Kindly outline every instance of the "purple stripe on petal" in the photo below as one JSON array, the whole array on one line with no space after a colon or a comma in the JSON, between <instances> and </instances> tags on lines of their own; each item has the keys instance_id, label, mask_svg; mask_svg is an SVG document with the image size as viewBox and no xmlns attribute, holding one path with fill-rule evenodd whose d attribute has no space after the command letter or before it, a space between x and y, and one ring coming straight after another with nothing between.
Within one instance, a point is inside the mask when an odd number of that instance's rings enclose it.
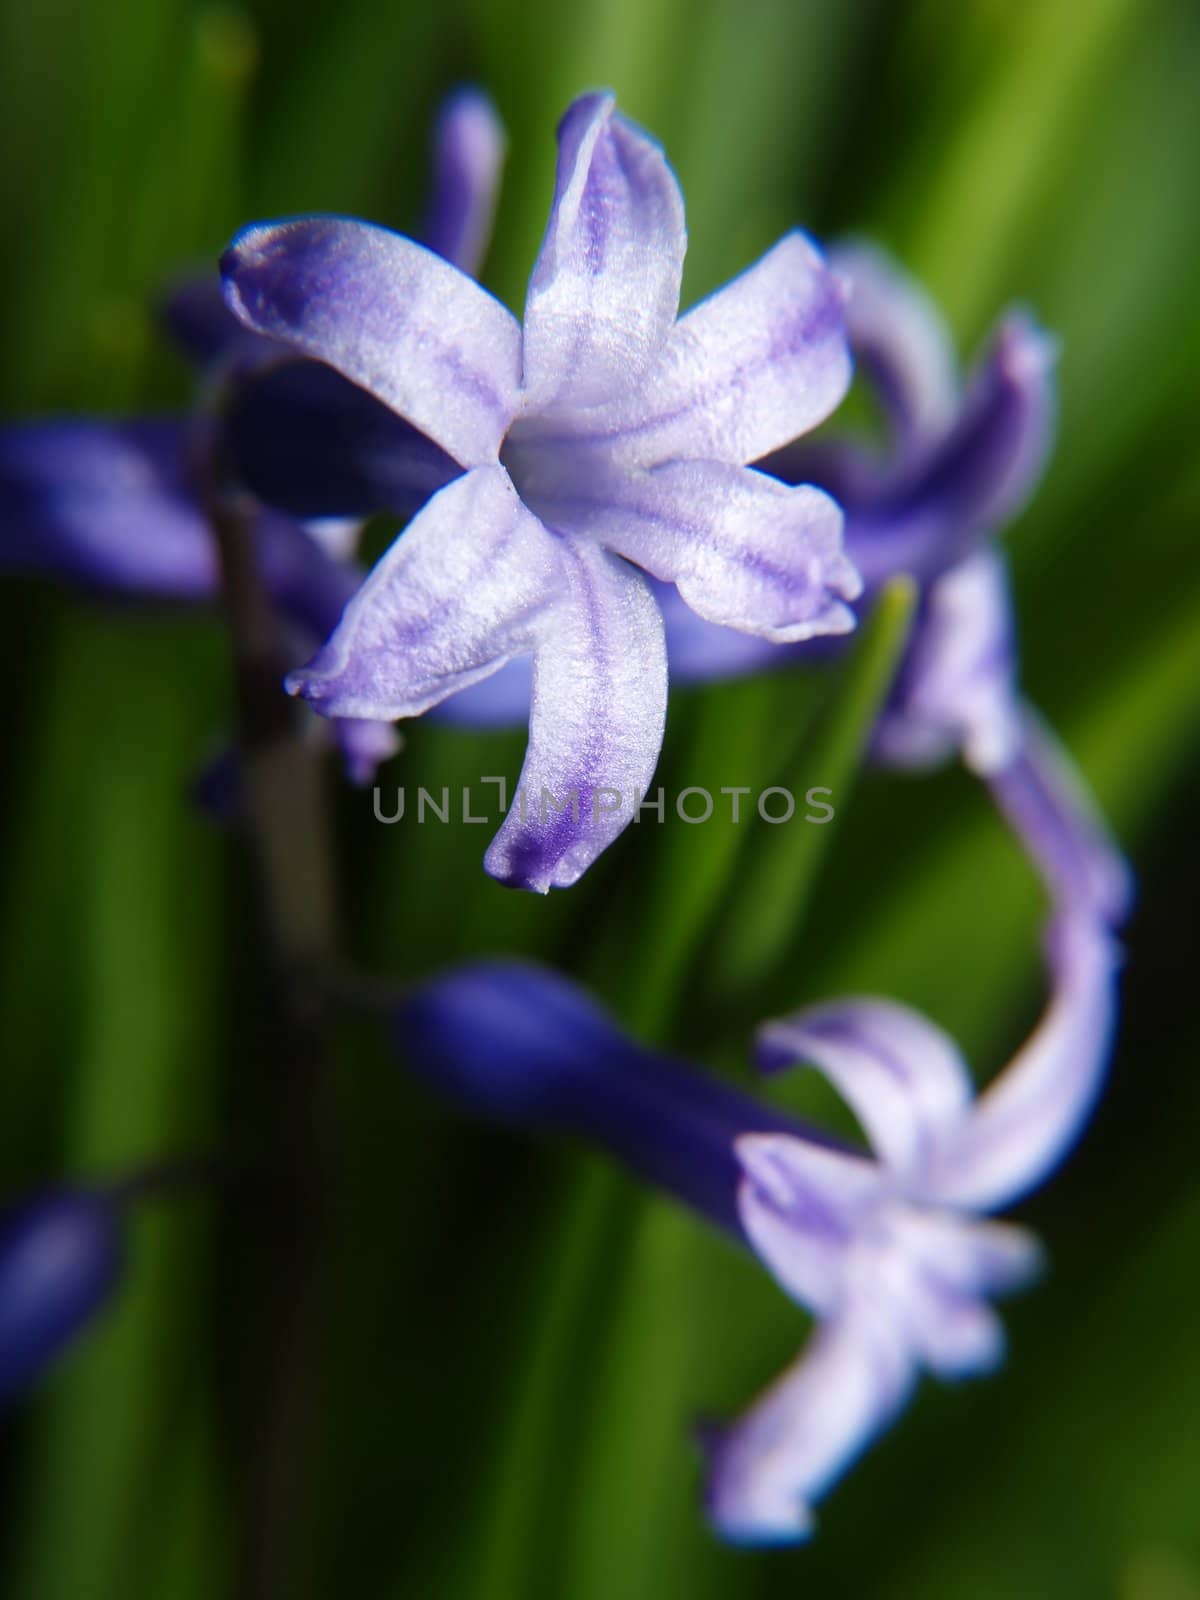
<instances>
[{"instance_id":1,"label":"purple stripe on petal","mask_svg":"<svg viewBox=\"0 0 1200 1600\"><path fill-rule=\"evenodd\" d=\"M227 302L243 323L329 365L382 400L464 465L493 461L519 401L521 333L511 314L474 282L432 252L391 231L349 219L314 217L252 226L239 233L221 261Z\"/></svg>"},{"instance_id":2,"label":"purple stripe on petal","mask_svg":"<svg viewBox=\"0 0 1200 1600\"><path fill-rule=\"evenodd\" d=\"M558 171L547 231L531 278L525 310L524 380L529 408L589 407L635 386L663 346L677 313L686 242L683 201L676 179L657 143L615 112L612 95L584 95L569 108L560 125Z\"/></svg>"},{"instance_id":3,"label":"purple stripe on petal","mask_svg":"<svg viewBox=\"0 0 1200 1600\"><path fill-rule=\"evenodd\" d=\"M827 1314L836 1310L845 1296L845 1260L865 1219L874 1214L886 1192L886 1179L877 1164L865 1157L827 1147L784 1133L743 1133L734 1146L744 1174L737 1198L742 1227L753 1249L787 1293L816 1313Z\"/></svg>"},{"instance_id":4,"label":"purple stripe on petal","mask_svg":"<svg viewBox=\"0 0 1200 1600\"><path fill-rule=\"evenodd\" d=\"M431 205L421 239L429 248L467 274L476 277L490 242L505 151L505 136L492 101L482 90L466 87L446 98L435 125Z\"/></svg>"},{"instance_id":5,"label":"purple stripe on petal","mask_svg":"<svg viewBox=\"0 0 1200 1600\"><path fill-rule=\"evenodd\" d=\"M390 720L418 715L447 697L498 670L511 656L528 651L548 605L561 589L561 545L520 502L505 472L499 466L474 469L439 492L391 547L351 599L332 638L307 667L289 676L288 691L302 695L326 715Z\"/></svg>"},{"instance_id":6,"label":"purple stripe on petal","mask_svg":"<svg viewBox=\"0 0 1200 1600\"><path fill-rule=\"evenodd\" d=\"M816 425L836 407L849 386L851 367L839 287L815 246L804 234L790 233L750 269L689 311L674 327L658 360L634 389L607 404L577 414L523 421L522 436L545 450L581 445L625 467L651 467L676 459L709 459L740 465L763 458Z\"/></svg>"},{"instance_id":7,"label":"purple stripe on petal","mask_svg":"<svg viewBox=\"0 0 1200 1600\"><path fill-rule=\"evenodd\" d=\"M535 645L529 747L509 815L487 852L484 867L501 882L542 892L574 883L632 819L634 807L650 783L660 753L666 709L667 674L661 615L643 577L627 564L594 546L562 539L562 573L568 588L541 629Z\"/></svg>"},{"instance_id":8,"label":"purple stripe on petal","mask_svg":"<svg viewBox=\"0 0 1200 1600\"><path fill-rule=\"evenodd\" d=\"M675 583L683 600L707 621L735 627L779 643L789 643L826 633L843 633L854 627L854 614L844 602L858 596L860 583L842 548L840 509L820 491L805 487L789 488L762 473L712 460L668 463L649 472L565 469L558 484L536 481L534 504L547 522L565 532L592 539L641 566L658 579Z\"/></svg>"},{"instance_id":9,"label":"purple stripe on petal","mask_svg":"<svg viewBox=\"0 0 1200 1600\"><path fill-rule=\"evenodd\" d=\"M949 1036L918 1013L898 1003L881 999L841 1000L813 1007L759 1028L755 1043L756 1060L768 1072L802 1062L811 1064L828 1077L854 1113L882 1161L900 1173L916 1170L952 1139L964 1119L972 1096L972 1080L957 1048Z\"/></svg>"}]
</instances>

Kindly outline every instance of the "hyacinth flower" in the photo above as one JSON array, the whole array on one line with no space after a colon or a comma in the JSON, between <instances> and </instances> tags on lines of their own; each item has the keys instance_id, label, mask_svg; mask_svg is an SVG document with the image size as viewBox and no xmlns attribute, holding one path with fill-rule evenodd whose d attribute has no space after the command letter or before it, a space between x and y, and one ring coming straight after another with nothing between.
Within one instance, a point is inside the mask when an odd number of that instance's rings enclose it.
<instances>
[{"instance_id":1,"label":"hyacinth flower","mask_svg":"<svg viewBox=\"0 0 1200 1600\"><path fill-rule=\"evenodd\" d=\"M755 1253L779 1283L815 1319L810 1341L798 1360L733 1426L707 1432L707 1508L717 1531L738 1542L790 1542L811 1531L813 1505L903 1407L923 1370L950 1380L991 1371L1003 1358L1003 1331L989 1301L1032 1280L1040 1264L1039 1246L1027 1231L989 1217L1045 1180L1070 1148L1093 1106L1107 1064L1116 1006L1117 949L1105 929L1088 915L1057 916L1049 930L1050 1001L1028 1042L979 1096L954 1042L921 1015L888 1000L856 999L815 1006L759 1030L758 1063L768 1071L804 1062L824 1074L856 1115L870 1149L849 1147L722 1083L633 1043L579 988L543 970L500 962L454 969L417 988L396 1011L399 1046L413 1070L475 1112L522 1127L566 1131L598 1144Z\"/></svg>"},{"instance_id":2,"label":"hyacinth flower","mask_svg":"<svg viewBox=\"0 0 1200 1600\"><path fill-rule=\"evenodd\" d=\"M874 396L886 427L881 447L846 439L805 439L772 456L763 466L786 479L817 483L845 509L845 549L865 581L860 612L887 579L905 572L918 578L921 594L910 642L874 741L874 758L889 767L925 769L958 755L987 785L1021 842L1062 903L1089 906L1116 925L1129 907L1131 879L1068 755L1020 693L1015 625L1007 569L992 539L1020 512L1040 478L1052 441L1056 405L1054 343L1024 311L1002 316L973 375L963 387L946 326L929 297L878 250L857 243L830 251L830 264L848 288L846 320L857 370ZM781 648L702 620L665 587L661 593L672 682L707 682L829 654L829 640ZM449 704L445 714L469 725L504 725L519 720L528 704L530 679L520 663Z\"/></svg>"},{"instance_id":3,"label":"hyacinth flower","mask_svg":"<svg viewBox=\"0 0 1200 1600\"><path fill-rule=\"evenodd\" d=\"M13 424L0 428L0 570L67 582L107 599L191 604L212 602L221 589L219 562L192 459L192 418L154 417L115 421L73 419ZM300 483L312 460L302 424L327 431L330 412L352 427L360 450L379 440L379 452L401 467L411 510L458 469L416 433L384 426L362 393L316 362L297 363L271 341L248 333L227 310L216 273L183 280L162 307L167 330L200 372L202 390L221 389L222 409L236 411L240 382L253 373L273 393L294 439L291 467ZM352 558L358 525L341 517L299 519L265 507L254 514L254 534L261 571L287 629L293 659L304 659L331 633L364 575ZM468 89L449 97L435 127L432 196L424 233L428 246L467 271L478 270L490 233L505 142L490 100ZM351 781L364 785L399 744L394 727L386 722L343 718L333 728ZM254 450L238 451L239 430L229 428L229 448L237 481L259 491ZM202 781L202 792L226 804L230 765L220 760ZM324 472L324 497L354 512L355 494Z\"/></svg>"},{"instance_id":4,"label":"hyacinth flower","mask_svg":"<svg viewBox=\"0 0 1200 1600\"><path fill-rule=\"evenodd\" d=\"M326 715L390 720L418 716L525 655L532 659L529 743L515 802L484 858L487 870L503 882L544 892L573 884L630 820L633 806L601 804L606 792L641 797L659 759L668 684L661 614L645 573L670 584L700 617L781 643L850 629L860 581L841 549L841 514L830 497L808 486L787 486L747 465L805 433L837 406L850 380L840 288L809 240L793 232L733 283L677 318L685 241L682 194L658 145L616 113L611 95L587 95L570 107L560 126L556 184L547 231L530 280L523 325L468 276L404 237L358 221L323 216L254 226L239 234L222 262L228 303L245 325L327 365L362 388L458 463L462 473L434 495L366 579L325 648L288 685Z\"/></svg>"},{"instance_id":5,"label":"hyacinth flower","mask_svg":"<svg viewBox=\"0 0 1200 1600\"><path fill-rule=\"evenodd\" d=\"M110 1194L82 1189L51 1191L23 1202L0 1220L0 1401L9 1401L33 1383L99 1315L118 1285L125 1256L121 1213Z\"/></svg>"}]
</instances>

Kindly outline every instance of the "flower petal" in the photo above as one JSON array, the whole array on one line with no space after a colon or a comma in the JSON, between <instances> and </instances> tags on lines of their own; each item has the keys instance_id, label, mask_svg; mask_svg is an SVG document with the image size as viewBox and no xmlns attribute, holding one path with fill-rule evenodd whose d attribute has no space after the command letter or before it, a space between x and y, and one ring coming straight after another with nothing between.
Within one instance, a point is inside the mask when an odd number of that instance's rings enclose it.
<instances>
[{"instance_id":1,"label":"flower petal","mask_svg":"<svg viewBox=\"0 0 1200 1600\"><path fill-rule=\"evenodd\" d=\"M252 226L239 233L221 260L227 302L247 327L287 343L301 353L322 360L381 399L465 466L493 461L517 407L520 376L520 329L511 314L474 282L432 252L384 228L337 217L314 217Z\"/></svg>"},{"instance_id":2,"label":"flower petal","mask_svg":"<svg viewBox=\"0 0 1200 1600\"><path fill-rule=\"evenodd\" d=\"M233 388L224 427L239 479L268 504L300 517L367 516L384 509L405 517L415 514L430 496L462 473L457 462L396 412L329 367L313 361L288 358L242 376Z\"/></svg>"},{"instance_id":3,"label":"flower petal","mask_svg":"<svg viewBox=\"0 0 1200 1600\"><path fill-rule=\"evenodd\" d=\"M434 133L433 184L430 211L421 235L426 246L467 274L476 277L490 241L505 151L504 131L490 97L477 88L464 88L449 96L439 112Z\"/></svg>"},{"instance_id":4,"label":"flower petal","mask_svg":"<svg viewBox=\"0 0 1200 1600\"><path fill-rule=\"evenodd\" d=\"M33 1381L102 1308L116 1287L123 1266L124 1244L120 1214L107 1196L66 1189L33 1198L6 1215L0 1228L0 1400L7 1400Z\"/></svg>"},{"instance_id":5,"label":"flower petal","mask_svg":"<svg viewBox=\"0 0 1200 1600\"><path fill-rule=\"evenodd\" d=\"M958 563L987 536L1017 516L1042 474L1054 435L1056 403L1054 372L1057 347L1027 314L1012 313L999 324L988 355L974 375L955 425L925 448L898 456L895 467L872 487L864 474L856 470L844 481L835 473L820 481L844 507L847 517L847 547L869 586L902 571L927 579Z\"/></svg>"},{"instance_id":6,"label":"flower petal","mask_svg":"<svg viewBox=\"0 0 1200 1600\"><path fill-rule=\"evenodd\" d=\"M122 423L75 421L9 425L0 430L0 569L68 580L107 594L191 601L210 598L219 591L218 560L210 531L193 498L188 478L185 427L166 418Z\"/></svg>"},{"instance_id":7,"label":"flower petal","mask_svg":"<svg viewBox=\"0 0 1200 1600\"><path fill-rule=\"evenodd\" d=\"M1050 925L1049 946L1053 989L1049 1004L1035 1032L979 1099L972 1114L926 1180L929 1198L982 1210L993 1210L1009 1204L1042 1182L1066 1155L1092 1110L1106 1073L1116 1016L1119 952L1109 933L1090 915L1070 914Z\"/></svg>"},{"instance_id":8,"label":"flower petal","mask_svg":"<svg viewBox=\"0 0 1200 1600\"><path fill-rule=\"evenodd\" d=\"M1057 909L1090 912L1115 927L1127 916L1133 897L1133 877L1070 756L1033 709L1025 706L1021 711L1020 742L1016 756L1007 766L990 774L989 783L993 798L1043 875Z\"/></svg>"},{"instance_id":9,"label":"flower petal","mask_svg":"<svg viewBox=\"0 0 1200 1600\"><path fill-rule=\"evenodd\" d=\"M546 420L528 416L520 425L522 436L554 450L570 442L627 466L653 467L670 460L709 459L740 465L759 460L817 424L835 408L848 388L851 366L839 288L815 246L800 232L786 236L754 266L688 312L674 327L660 356L636 387L603 407Z\"/></svg>"},{"instance_id":10,"label":"flower petal","mask_svg":"<svg viewBox=\"0 0 1200 1600\"><path fill-rule=\"evenodd\" d=\"M864 241L848 241L833 248L829 255L830 268L850 285L845 317L857 369L864 373L890 424L896 446L904 450L940 435L952 424L959 400L957 360L945 321L928 293L881 250Z\"/></svg>"},{"instance_id":11,"label":"flower petal","mask_svg":"<svg viewBox=\"0 0 1200 1600\"><path fill-rule=\"evenodd\" d=\"M745 1176L738 1193L739 1216L748 1242L787 1293L814 1312L827 1314L837 1309L845 1296L846 1262L863 1218L878 1206L886 1184L878 1166L866 1158L787 1133L747 1133L736 1139L735 1150Z\"/></svg>"},{"instance_id":12,"label":"flower petal","mask_svg":"<svg viewBox=\"0 0 1200 1600\"><path fill-rule=\"evenodd\" d=\"M832 1082L854 1113L883 1162L898 1172L913 1172L956 1135L970 1104L973 1089L969 1073L953 1040L919 1013L890 1000L865 998L815 1006L761 1027L756 1034L755 1051L759 1066L770 1072L800 1062L810 1062Z\"/></svg>"},{"instance_id":13,"label":"flower petal","mask_svg":"<svg viewBox=\"0 0 1200 1600\"><path fill-rule=\"evenodd\" d=\"M662 347L677 313L686 242L682 194L659 145L616 112L612 94L591 94L576 100L560 122L556 187L546 234L530 281L524 323L524 381L530 409L589 407L635 385Z\"/></svg>"},{"instance_id":14,"label":"flower petal","mask_svg":"<svg viewBox=\"0 0 1200 1600\"><path fill-rule=\"evenodd\" d=\"M932 766L958 753L976 774L995 773L1013 761L1022 743L1021 714L1017 688L1016 642L1007 566L995 550L981 550L936 580L925 592L896 683L874 736L873 753L883 764L903 769Z\"/></svg>"},{"instance_id":15,"label":"flower petal","mask_svg":"<svg viewBox=\"0 0 1200 1600\"><path fill-rule=\"evenodd\" d=\"M390 720L418 715L448 696L494 672L512 656L528 650L544 610L561 589L560 544L521 503L502 468L476 468L440 491L389 549L348 604L336 633L308 666L288 677L289 692L303 695L326 715Z\"/></svg>"},{"instance_id":16,"label":"flower petal","mask_svg":"<svg viewBox=\"0 0 1200 1600\"><path fill-rule=\"evenodd\" d=\"M236 342L251 339L225 303L218 274L210 268L207 272L193 272L175 281L161 302L160 315L168 333L185 356L199 366L206 366L223 356Z\"/></svg>"},{"instance_id":17,"label":"flower petal","mask_svg":"<svg viewBox=\"0 0 1200 1600\"><path fill-rule=\"evenodd\" d=\"M659 579L675 583L684 601L704 620L740 629L780 644L852 629L855 618L844 601L855 598L862 586L842 550L840 509L825 495L808 487L788 488L765 474L715 461L681 461L647 471L575 469L572 453L567 450L553 486L531 475L532 502L549 525L591 539L632 560Z\"/></svg>"},{"instance_id":18,"label":"flower petal","mask_svg":"<svg viewBox=\"0 0 1200 1600\"><path fill-rule=\"evenodd\" d=\"M487 871L502 882L542 892L574 883L629 822L653 775L660 752L666 711L667 675L661 615L643 577L624 562L587 543L563 540L561 570L567 589L535 640L529 746L510 813L484 858Z\"/></svg>"},{"instance_id":19,"label":"flower petal","mask_svg":"<svg viewBox=\"0 0 1200 1600\"><path fill-rule=\"evenodd\" d=\"M706 1440L709 1456L705 1499L709 1518L720 1535L743 1545L793 1543L813 1530L812 1507L906 1404L916 1372L909 1356L882 1319L863 1308L854 1313L819 1325L802 1355L731 1429L710 1432Z\"/></svg>"}]
</instances>

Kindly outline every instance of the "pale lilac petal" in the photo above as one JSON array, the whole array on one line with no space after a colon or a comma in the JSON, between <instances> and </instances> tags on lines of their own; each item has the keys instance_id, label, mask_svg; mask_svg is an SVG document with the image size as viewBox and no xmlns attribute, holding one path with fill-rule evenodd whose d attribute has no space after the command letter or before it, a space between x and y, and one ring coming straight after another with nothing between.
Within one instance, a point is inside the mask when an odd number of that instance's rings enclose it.
<instances>
[{"instance_id":1,"label":"pale lilac petal","mask_svg":"<svg viewBox=\"0 0 1200 1600\"><path fill-rule=\"evenodd\" d=\"M943 1031L916 1012L894 1001L866 998L815 1006L759 1028L755 1041L756 1061L766 1070L775 1070L805 1061L826 1075L849 1105L881 1159L897 1172L912 1172L952 1139L967 1113L972 1094L971 1078L956 1045Z\"/></svg>"},{"instance_id":2,"label":"pale lilac petal","mask_svg":"<svg viewBox=\"0 0 1200 1600\"><path fill-rule=\"evenodd\" d=\"M1128 912L1134 894L1130 867L1122 856L1069 754L1031 707L1022 708L1019 749L1013 761L990 776L989 785L995 801L1042 874L1057 908L1091 912L1113 925L1119 924Z\"/></svg>"},{"instance_id":3,"label":"pale lilac petal","mask_svg":"<svg viewBox=\"0 0 1200 1600\"><path fill-rule=\"evenodd\" d=\"M924 1272L963 1296L1005 1295L1032 1284L1044 1269L1044 1253L1035 1235L1018 1225L966 1216L946 1210L912 1209L893 1218L892 1229L908 1258Z\"/></svg>"},{"instance_id":4,"label":"pale lilac petal","mask_svg":"<svg viewBox=\"0 0 1200 1600\"><path fill-rule=\"evenodd\" d=\"M473 278L477 275L490 242L505 151L505 135L491 98L479 89L465 88L449 96L442 107L435 124L431 205L421 239L432 250Z\"/></svg>"},{"instance_id":5,"label":"pale lilac petal","mask_svg":"<svg viewBox=\"0 0 1200 1600\"><path fill-rule=\"evenodd\" d=\"M548 525L598 542L633 561L659 579L675 583L683 600L703 619L783 643L852 630L855 618L845 601L856 598L862 585L842 550L842 516L836 504L817 489L787 487L765 474L715 461L680 461L647 471L571 472L569 454L561 480L553 484L537 480L532 502Z\"/></svg>"},{"instance_id":6,"label":"pale lilac petal","mask_svg":"<svg viewBox=\"0 0 1200 1600\"><path fill-rule=\"evenodd\" d=\"M999 1318L985 1300L955 1290L919 1272L908 1271L903 1289L895 1288L888 1300L903 1336L921 1365L939 1377L951 1380L984 1375L995 1371L1002 1364L1006 1349L1005 1331Z\"/></svg>"},{"instance_id":7,"label":"pale lilac petal","mask_svg":"<svg viewBox=\"0 0 1200 1600\"><path fill-rule=\"evenodd\" d=\"M882 251L869 243L855 240L834 246L829 255L830 268L849 283L846 319L856 365L866 378L887 417L896 444L903 449L941 434L952 422L959 403L958 363L944 318L926 291Z\"/></svg>"},{"instance_id":8,"label":"pale lilac petal","mask_svg":"<svg viewBox=\"0 0 1200 1600\"><path fill-rule=\"evenodd\" d=\"M592 406L636 385L663 345L677 313L686 242L682 194L659 145L616 112L612 95L592 94L576 100L560 123L558 168L548 227L529 285L524 324L524 382L530 408Z\"/></svg>"},{"instance_id":9,"label":"pale lilac petal","mask_svg":"<svg viewBox=\"0 0 1200 1600\"><path fill-rule=\"evenodd\" d=\"M542 892L573 884L632 819L634 807L648 787L659 757L665 720L667 679L661 615L643 577L630 566L595 546L561 540L561 598L535 639L529 747L509 814L485 856L485 869L502 882Z\"/></svg>"},{"instance_id":10,"label":"pale lilac petal","mask_svg":"<svg viewBox=\"0 0 1200 1600\"><path fill-rule=\"evenodd\" d=\"M979 1099L972 1114L938 1164L928 1174L925 1187L930 1199L989 1211L1009 1204L1042 1182L1064 1158L1091 1113L1107 1071L1116 1016L1119 951L1111 937L1090 913L1063 916L1050 927L1049 962L1053 985L1050 1003L1033 1035Z\"/></svg>"},{"instance_id":11,"label":"pale lilac petal","mask_svg":"<svg viewBox=\"0 0 1200 1600\"><path fill-rule=\"evenodd\" d=\"M709 1456L705 1500L710 1521L723 1537L742 1544L792 1543L812 1532L813 1506L900 1411L911 1393L916 1373L909 1356L883 1320L866 1309L819 1325L802 1355L735 1425L724 1431L712 1431L706 1440Z\"/></svg>"},{"instance_id":12,"label":"pale lilac petal","mask_svg":"<svg viewBox=\"0 0 1200 1600\"><path fill-rule=\"evenodd\" d=\"M493 461L518 405L521 339L519 326L509 312L468 277L424 247L386 229L334 216L253 225L239 233L221 261L227 302L245 325L326 363L385 402L465 466Z\"/></svg>"},{"instance_id":13,"label":"pale lilac petal","mask_svg":"<svg viewBox=\"0 0 1200 1600\"><path fill-rule=\"evenodd\" d=\"M531 419L522 426L552 448L580 440L625 465L649 467L674 459L711 459L739 465L758 460L812 428L837 406L849 385L851 366L839 287L813 243L800 232L788 234L754 266L679 319L658 360L635 388L604 406L546 423Z\"/></svg>"},{"instance_id":14,"label":"pale lilac petal","mask_svg":"<svg viewBox=\"0 0 1200 1600\"><path fill-rule=\"evenodd\" d=\"M994 550L984 550L965 560L931 585L922 600L901 671L874 737L873 754L887 766L916 768L936 764L959 752L970 769L981 775L997 772L1012 762L1022 744L1022 718L1016 683L1016 650L1010 590L1005 562Z\"/></svg>"},{"instance_id":15,"label":"pale lilac petal","mask_svg":"<svg viewBox=\"0 0 1200 1600\"><path fill-rule=\"evenodd\" d=\"M816 1313L831 1313L841 1304L845 1290L846 1257L865 1218L878 1207L886 1183L877 1164L862 1157L783 1133L747 1133L736 1140L735 1150L745 1176L738 1193L739 1214L747 1240L786 1292Z\"/></svg>"},{"instance_id":16,"label":"pale lilac petal","mask_svg":"<svg viewBox=\"0 0 1200 1600\"><path fill-rule=\"evenodd\" d=\"M510 658L529 649L540 619L561 588L560 542L550 535L521 503L502 468L477 468L441 490L390 548L351 600L332 638L307 667L289 676L288 691L304 695L326 715L390 720L418 715L449 695L497 670Z\"/></svg>"}]
</instances>

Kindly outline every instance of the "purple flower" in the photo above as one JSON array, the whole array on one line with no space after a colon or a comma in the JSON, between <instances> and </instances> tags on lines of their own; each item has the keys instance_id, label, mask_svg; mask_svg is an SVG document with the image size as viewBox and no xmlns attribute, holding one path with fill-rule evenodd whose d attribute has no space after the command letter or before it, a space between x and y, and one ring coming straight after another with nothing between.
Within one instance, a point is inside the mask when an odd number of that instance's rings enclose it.
<instances>
[{"instance_id":1,"label":"purple flower","mask_svg":"<svg viewBox=\"0 0 1200 1600\"><path fill-rule=\"evenodd\" d=\"M814 1503L903 1406L923 1369L953 1379L991 1370L1003 1356L1003 1332L988 1301L1028 1282L1039 1266L1039 1249L1028 1232L987 1217L1041 1183L1066 1154L1093 1106L1106 1068L1115 1017L1118 950L1093 917L1065 914L1052 923L1047 944L1053 991L1044 1016L1022 1049L979 1097L955 1044L924 1017L888 1000L856 999L811 1008L759 1030L757 1056L766 1071L805 1061L826 1075L855 1114L871 1150L854 1150L695 1071L634 1044L580 990L547 972L500 963L457 969L418 988L397 1011L398 1037L410 1063L424 1078L478 1112L519 1125L564 1130L598 1143L756 1253L784 1290L811 1313L817 1325L799 1361L732 1428L708 1431L708 1510L716 1528L731 1540L789 1542L810 1531Z\"/></svg>"},{"instance_id":2,"label":"purple flower","mask_svg":"<svg viewBox=\"0 0 1200 1600\"><path fill-rule=\"evenodd\" d=\"M33 1382L101 1310L116 1286L125 1253L119 1212L108 1198L95 1192L66 1190L46 1193L9 1212L0 1223L0 1400L9 1400Z\"/></svg>"},{"instance_id":3,"label":"purple flower","mask_svg":"<svg viewBox=\"0 0 1200 1600\"><path fill-rule=\"evenodd\" d=\"M643 792L657 763L666 709L666 668L660 612L643 572L675 585L686 604L704 618L781 642L849 629L859 580L841 550L841 515L831 499L810 487L788 487L746 465L809 430L838 404L850 377L839 291L816 250L801 233L789 234L749 272L676 320L685 243L682 195L658 146L616 113L609 95L579 99L560 124L558 173L549 224L529 285L523 326L469 278L407 239L361 222L324 217L261 225L240 233L224 260L228 302L247 326L324 362L375 396L467 470L433 497L370 575L327 645L289 684L326 714L393 719L419 715L524 655L533 658L529 746L514 806L484 860L501 881L542 891L574 883L630 818L596 804L599 791Z\"/></svg>"},{"instance_id":4,"label":"purple flower","mask_svg":"<svg viewBox=\"0 0 1200 1600\"><path fill-rule=\"evenodd\" d=\"M295 513L290 518L264 508L254 520L260 563L288 629L294 659L305 659L333 630L363 575L352 559L358 528L339 517L366 509L358 480L330 473L311 448L312 436L350 431L370 462L385 457L394 473L401 472L410 510L460 470L441 452L338 375L242 328L225 306L216 275L183 279L164 302L163 317L178 345L197 363L207 384L223 380L229 388L229 445L237 475L266 501ZM125 421L59 420L0 428L0 569L73 582L108 598L196 603L213 601L221 587L216 551L188 461L189 419L161 417ZM490 229L503 150L503 136L487 97L468 89L446 102L435 131L433 196L427 234L431 246L469 271L478 266ZM390 723L342 717L332 727L352 781L364 785L400 742ZM203 794L225 805L236 788L236 766L221 757L200 781ZM277 456L286 438L286 474Z\"/></svg>"}]
</instances>

